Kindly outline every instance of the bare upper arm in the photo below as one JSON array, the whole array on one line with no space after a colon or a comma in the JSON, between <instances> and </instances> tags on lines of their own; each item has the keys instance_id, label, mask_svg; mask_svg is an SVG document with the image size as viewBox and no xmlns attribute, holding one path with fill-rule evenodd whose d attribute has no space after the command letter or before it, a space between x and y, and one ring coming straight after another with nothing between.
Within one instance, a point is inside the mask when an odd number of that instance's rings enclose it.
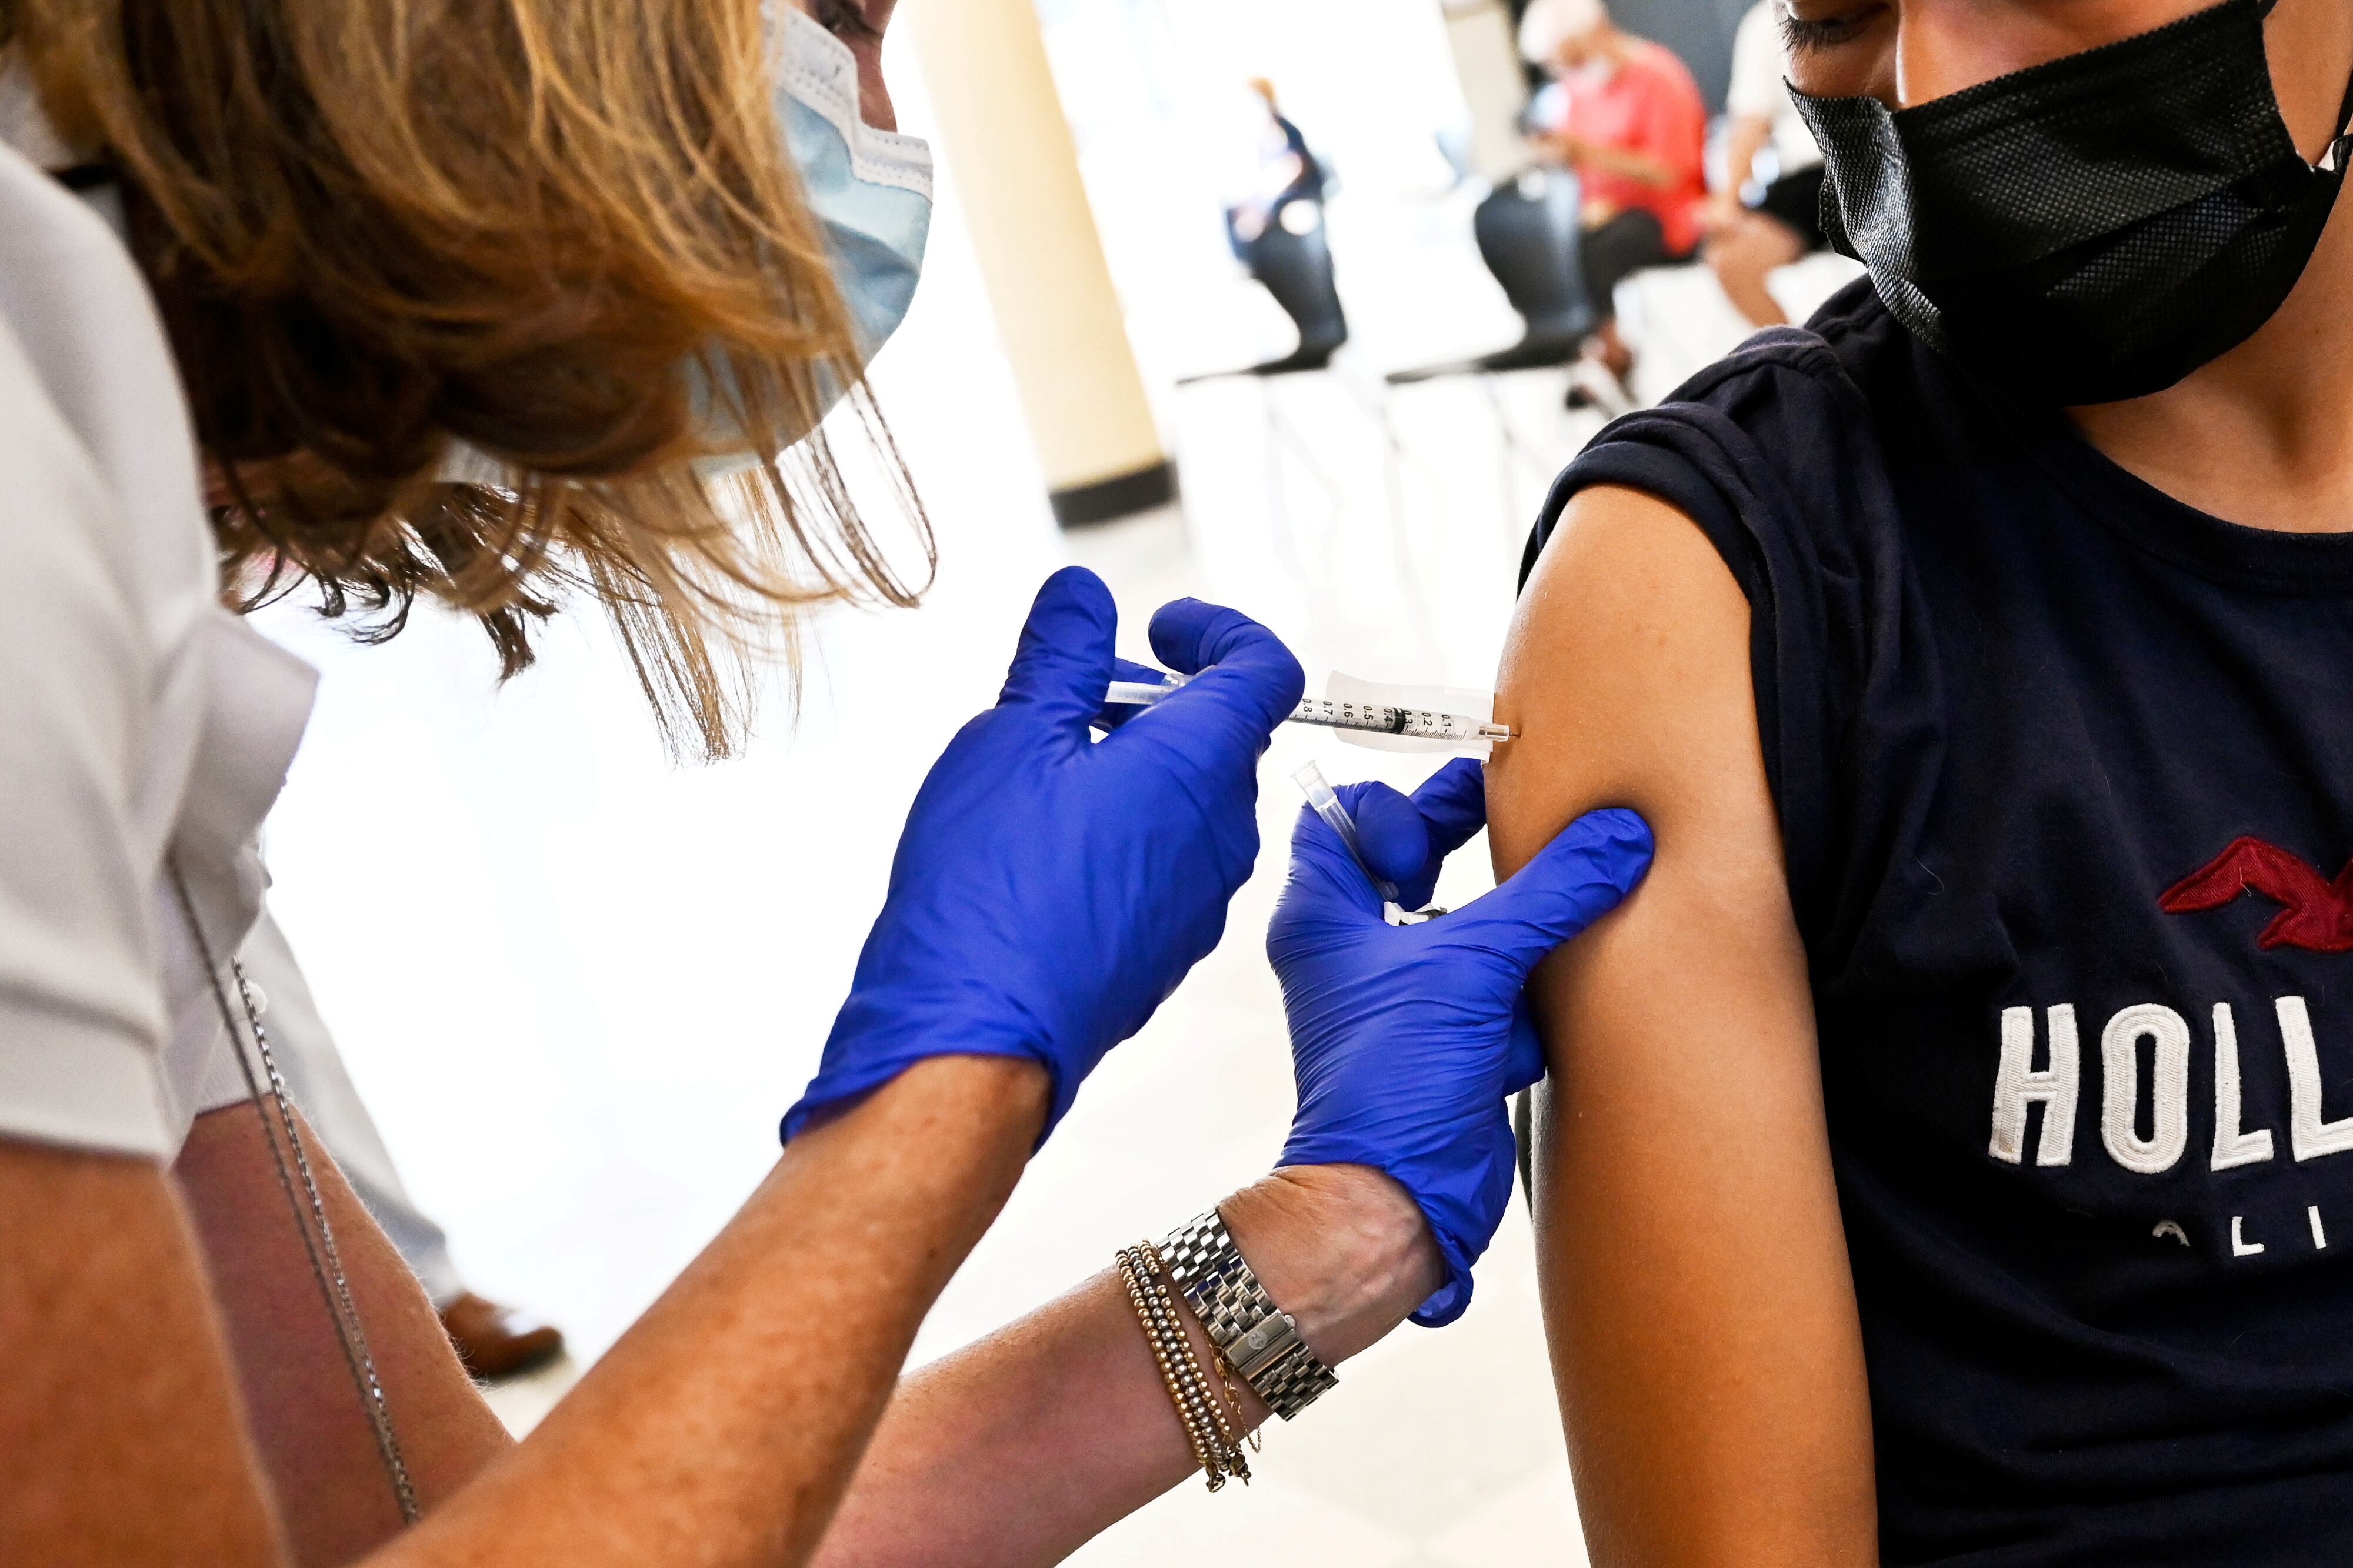
<instances>
[{"instance_id":1,"label":"bare upper arm","mask_svg":"<svg viewBox=\"0 0 2353 1568\"><path fill-rule=\"evenodd\" d=\"M266 1490L243 1429L231 1373L189 1228L164 1173L150 1161L0 1141L0 1563L106 1563L111 1568L278 1568L285 1560Z\"/></svg>"},{"instance_id":2,"label":"bare upper arm","mask_svg":"<svg viewBox=\"0 0 2353 1568\"><path fill-rule=\"evenodd\" d=\"M1508 874L1577 813L1602 805L1631 805L1651 821L1659 849L1651 877L1620 912L1546 962L1531 987L1552 1070L1536 1160L1539 1233L1549 1335L1589 1545L1596 1564L1875 1563L1871 1438L1859 1328L1831 1174L1805 959L1791 912L1749 686L1748 606L1730 574L1697 528L1672 507L1637 491L1596 487L1573 500L1525 594L1504 658L1497 715L1523 731L1489 770L1490 818L1498 874Z\"/></svg>"}]
</instances>

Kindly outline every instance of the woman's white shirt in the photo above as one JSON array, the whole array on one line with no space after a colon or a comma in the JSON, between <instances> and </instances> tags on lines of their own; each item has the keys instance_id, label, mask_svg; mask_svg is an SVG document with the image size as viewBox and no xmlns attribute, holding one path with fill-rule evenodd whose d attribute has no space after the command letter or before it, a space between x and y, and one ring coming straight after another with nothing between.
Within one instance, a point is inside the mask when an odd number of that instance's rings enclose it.
<instances>
[{"instance_id":1,"label":"woman's white shirt","mask_svg":"<svg viewBox=\"0 0 2353 1568\"><path fill-rule=\"evenodd\" d=\"M1787 82L1787 58L1774 0L1760 0L1744 17L1736 33L1726 107L1734 118L1757 118L1770 122L1770 144L1776 152L1780 174L1786 175L1822 163L1820 148L1790 97Z\"/></svg>"},{"instance_id":2,"label":"woman's white shirt","mask_svg":"<svg viewBox=\"0 0 2353 1568\"><path fill-rule=\"evenodd\" d=\"M153 300L117 233L11 144L0 144L0 1136L170 1158L196 1113L243 1096L243 1083L199 946L226 962L254 923L265 882L256 835L283 781L311 704L313 672L223 608L188 411ZM183 917L172 880L176 866L195 906L202 940Z\"/></svg>"}]
</instances>

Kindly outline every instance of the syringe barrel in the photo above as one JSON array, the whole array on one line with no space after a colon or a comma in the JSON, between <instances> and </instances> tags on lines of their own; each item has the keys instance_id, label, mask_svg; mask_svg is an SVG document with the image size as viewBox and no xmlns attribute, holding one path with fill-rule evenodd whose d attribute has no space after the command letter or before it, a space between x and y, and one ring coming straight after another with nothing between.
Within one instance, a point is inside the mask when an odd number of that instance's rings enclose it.
<instances>
[{"instance_id":1,"label":"syringe barrel","mask_svg":"<svg viewBox=\"0 0 2353 1568\"><path fill-rule=\"evenodd\" d=\"M1461 714L1307 697L1287 718L1292 722L1366 733L1389 734L1455 746L1512 739L1511 730ZM1179 689L1187 678L1170 677L1165 685L1120 681L1110 682L1105 702L1112 705L1152 706Z\"/></svg>"},{"instance_id":2,"label":"syringe barrel","mask_svg":"<svg viewBox=\"0 0 2353 1568\"><path fill-rule=\"evenodd\" d=\"M1479 737L1479 723L1463 716L1430 710L1310 698L1303 700L1291 716L1291 721L1370 733L1383 733L1459 744Z\"/></svg>"}]
</instances>

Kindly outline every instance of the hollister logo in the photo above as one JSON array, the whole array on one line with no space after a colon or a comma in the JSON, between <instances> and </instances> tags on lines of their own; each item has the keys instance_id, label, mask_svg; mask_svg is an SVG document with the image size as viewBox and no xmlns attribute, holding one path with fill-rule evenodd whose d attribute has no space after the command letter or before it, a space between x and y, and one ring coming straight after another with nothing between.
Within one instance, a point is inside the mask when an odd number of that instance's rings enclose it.
<instances>
[{"instance_id":1,"label":"hollister logo","mask_svg":"<svg viewBox=\"0 0 2353 1568\"><path fill-rule=\"evenodd\" d=\"M2111 1160L2128 1172L2157 1176L2173 1169L2189 1151L2189 1090L2193 1027L2181 1014L2164 1005L2145 1002L2117 1010L2099 1031L2100 1140ZM2066 1166L2073 1161L2076 1110L2084 1076L2082 1035L2074 1005L2061 1004L2043 1009L2042 1050L2038 1053L2036 1008L2021 1005L2003 1009L1989 1152L1997 1160L2020 1164L2027 1154L2029 1106L2044 1108L2033 1161L2040 1166ZM2288 1152L2297 1163L2353 1151L2353 1115L2332 1120L2324 1112L2324 1076L2309 1007L2302 996L2276 997L2272 1007L2290 1092ZM2278 1155L2273 1129L2243 1123L2241 1037L2236 1013L2229 1004L2216 1004L2210 1011L2214 1095L2210 1168L2216 1171L2272 1161ZM2145 1055L2151 1063L2145 1105L2141 1063Z\"/></svg>"},{"instance_id":2,"label":"hollister logo","mask_svg":"<svg viewBox=\"0 0 2353 1568\"><path fill-rule=\"evenodd\" d=\"M2348 864L2332 883L2302 858L2253 837L2242 836L2213 860L2162 894L2158 903L2168 912L2181 914L2221 909L2248 891L2286 906L2258 935L2259 946L2266 950L2285 945L2330 954L2353 951L2353 864Z\"/></svg>"},{"instance_id":3,"label":"hollister logo","mask_svg":"<svg viewBox=\"0 0 2353 1568\"><path fill-rule=\"evenodd\" d=\"M2326 1080L2310 1008L2305 997L2284 994L2272 1002L2276 1044L2289 1092L2287 1122L2283 1130L2251 1121L2245 1100L2240 1019L2230 1004L2215 1004L2209 1014L2213 1090L2211 1144L2191 1148L2191 1060L2198 1031L2184 1015L2158 1003L2140 1003L2116 1010L2098 1030L2096 1075L2086 1072L2085 1032L2073 1005L2008 1007L2001 1014L1989 1154L2005 1163L2062 1168L2075 1163L2077 1109L2088 1077L2096 1078L2098 1142L2113 1163L2137 1175L2162 1176L2187 1162L2217 1173L2285 1158L2298 1164L2353 1152L2353 1115L2331 1117L2325 1106ZM2237 1215L2230 1221L2230 1255L2236 1259L2262 1255L2268 1246ZM2305 1215L2314 1249L2329 1246L2321 1212L2316 1205ZM2152 1233L2187 1246L2190 1238L2183 1224L2167 1218ZM2257 1026L2246 1045L2252 1053L2274 1049ZM2038 1136L2030 1137L2030 1108L2042 1107Z\"/></svg>"}]
</instances>

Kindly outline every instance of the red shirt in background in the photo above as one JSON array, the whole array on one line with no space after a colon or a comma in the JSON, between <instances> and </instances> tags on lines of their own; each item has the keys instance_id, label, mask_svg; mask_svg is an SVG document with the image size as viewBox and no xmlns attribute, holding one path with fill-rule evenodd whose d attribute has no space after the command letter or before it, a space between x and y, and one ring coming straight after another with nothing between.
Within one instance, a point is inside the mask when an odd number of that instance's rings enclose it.
<instances>
[{"instance_id":1,"label":"red shirt in background","mask_svg":"<svg viewBox=\"0 0 2353 1568\"><path fill-rule=\"evenodd\" d=\"M1707 113L1691 72L1672 51L1649 39L1633 38L1628 58L1607 78L1565 79L1566 110L1555 129L1599 146L1644 153L1670 166L1677 177L1668 186L1653 186L1592 164L1579 171L1584 200L1603 202L1620 209L1647 209L1659 217L1669 250L1679 255L1694 249L1702 235L1701 214L1706 193L1703 163Z\"/></svg>"}]
</instances>

